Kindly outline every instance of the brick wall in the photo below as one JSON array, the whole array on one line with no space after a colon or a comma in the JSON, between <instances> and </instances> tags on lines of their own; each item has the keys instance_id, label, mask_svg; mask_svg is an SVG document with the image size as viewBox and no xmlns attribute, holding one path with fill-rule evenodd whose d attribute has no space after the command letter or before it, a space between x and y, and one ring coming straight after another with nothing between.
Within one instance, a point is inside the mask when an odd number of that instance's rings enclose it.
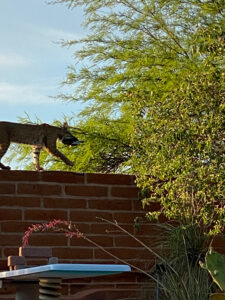
<instances>
[{"instance_id":1,"label":"brick wall","mask_svg":"<svg viewBox=\"0 0 225 300\"><path fill-rule=\"evenodd\" d=\"M154 258L136 242L121 232L117 232L115 228L104 223L95 217L102 217L111 221L116 220L126 229L150 245L158 233L154 227L144 222L137 231L134 222L135 217L145 218L141 203L138 199L138 190L135 185L133 176L104 174L78 174L70 172L47 172L15 171L1 170L0 176L0 270L7 270L7 256L12 255L18 255L18 248L21 244L21 239L25 230L32 224L50 221L54 219L70 220L76 223L78 228L87 236L115 255L135 265L148 270L154 263ZM63 299L88 299L109 300L126 298L141 299L143 276L135 272L94 279L86 279L66 282L63 287ZM59 257L61 263L118 263L118 261L92 245L80 238L67 239L64 235L55 233L35 233L30 240L30 246L51 246L53 250L53 255ZM0 292L0 299L14 299L12 295L15 291L13 285L6 285ZM45 264L46 260L32 260L29 264ZM147 299L154 299L153 295ZM148 288L153 284L149 283Z\"/></svg>"}]
</instances>

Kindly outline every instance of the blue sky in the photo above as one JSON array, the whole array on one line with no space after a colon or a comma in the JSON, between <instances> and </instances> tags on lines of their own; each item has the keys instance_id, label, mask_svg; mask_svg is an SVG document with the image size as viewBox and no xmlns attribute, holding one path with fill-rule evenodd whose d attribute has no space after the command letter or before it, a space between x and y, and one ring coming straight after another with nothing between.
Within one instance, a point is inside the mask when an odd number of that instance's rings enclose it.
<instances>
[{"instance_id":1,"label":"blue sky","mask_svg":"<svg viewBox=\"0 0 225 300\"><path fill-rule=\"evenodd\" d=\"M24 117L26 111L34 122L37 115L43 122L50 123L55 119L62 120L64 114L69 115L76 114L81 108L81 104L62 102L51 97L65 91L66 88L61 86L61 83L65 77L68 66L74 63L73 55L75 50L74 48L62 48L59 42L63 39L69 40L78 38L85 34L81 27L82 17L82 11L79 9L69 10L66 6L60 5L50 5L44 0L6 0L0 2L0 106L0 120L16 122L19 117Z\"/></svg>"}]
</instances>

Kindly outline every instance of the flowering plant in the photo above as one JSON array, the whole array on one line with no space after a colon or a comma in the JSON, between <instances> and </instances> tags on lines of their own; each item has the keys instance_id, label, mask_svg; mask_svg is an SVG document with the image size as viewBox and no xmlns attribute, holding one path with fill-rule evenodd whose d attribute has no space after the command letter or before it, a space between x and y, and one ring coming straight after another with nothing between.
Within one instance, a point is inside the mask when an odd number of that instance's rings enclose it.
<instances>
[{"instance_id":1,"label":"flowering plant","mask_svg":"<svg viewBox=\"0 0 225 300\"><path fill-rule=\"evenodd\" d=\"M190 250L185 248L182 257L177 256L173 262L170 261L161 256L145 243L119 225L116 221L111 221L101 218L97 218L106 223L115 226L118 231L126 234L131 237L140 244L143 249L145 249L155 256L161 265L165 267L164 277L163 281L159 281L154 270L148 271L144 270L139 267L134 265L127 261L118 257L79 231L75 224L69 221L61 220L54 220L48 223L36 224L30 226L23 236L22 246L26 248L29 244L29 238L32 233L39 232L45 232L50 231L64 233L66 237L70 238L74 237L86 239L91 244L100 249L115 259L125 264L129 264L131 268L147 276L147 278L151 279L156 282L158 286L164 291L166 295L172 295L173 299L176 300L181 299L180 296L182 292L183 298L188 300L196 298L196 293L202 292L203 298L198 300L205 299L205 295L208 295L210 288L208 280L208 274L203 269L199 268L198 259L195 264L189 262ZM186 248L186 239L183 232L179 241L182 240ZM173 226L168 224L168 234L171 230L173 231ZM191 296L188 294L192 293ZM176 230L175 226L174 230Z\"/></svg>"},{"instance_id":2,"label":"flowering plant","mask_svg":"<svg viewBox=\"0 0 225 300\"><path fill-rule=\"evenodd\" d=\"M65 234L66 237L71 238L75 235L78 239L79 238L83 237L83 233L82 233L77 229L76 225L71 222L70 222L63 220L58 220L54 219L56 220L50 221L49 223L35 224L31 225L33 226L28 227L28 229L25 233L22 239L22 246L26 248L29 244L29 238L32 233L37 232L45 232L50 231L66 233Z\"/></svg>"},{"instance_id":3,"label":"flowering plant","mask_svg":"<svg viewBox=\"0 0 225 300\"><path fill-rule=\"evenodd\" d=\"M48 223L34 224L28 228L24 235L22 239L22 247L26 247L29 246L29 239L32 233L53 231L54 232L64 233L66 237L71 238L73 237L82 238L86 240L91 244L97 247L106 253L110 256L123 263L128 265L127 261L120 258L108 251L102 246L97 243L80 232L76 225L70 221L60 220L55 219ZM122 232L123 232L132 237L140 244L144 247L154 255L159 258L162 258L158 254L141 241L127 231L123 228L115 220L114 222L96 217L108 224L113 225ZM157 280L149 273L138 267L134 265L129 263L129 264L133 269L138 271L144 274L155 281Z\"/></svg>"}]
</instances>

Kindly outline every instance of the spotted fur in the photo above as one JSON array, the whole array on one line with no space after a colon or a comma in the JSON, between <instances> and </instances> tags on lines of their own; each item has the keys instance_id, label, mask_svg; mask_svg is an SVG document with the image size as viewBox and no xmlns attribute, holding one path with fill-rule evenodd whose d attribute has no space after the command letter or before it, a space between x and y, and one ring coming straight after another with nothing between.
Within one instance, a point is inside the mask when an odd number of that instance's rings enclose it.
<instances>
[{"instance_id":1,"label":"spotted fur","mask_svg":"<svg viewBox=\"0 0 225 300\"><path fill-rule=\"evenodd\" d=\"M7 151L9 147L11 142L16 143L28 144L33 146L33 161L35 169L39 171L42 169L39 163L39 158L40 152L43 147L51 154L59 158L66 164L73 167L73 163L63 154L56 148L56 143L57 139L61 140L64 144L69 145L77 145L83 142L80 141L70 133L67 128L69 126L65 123L63 127L59 127L53 126L46 124L35 125L25 124L6 122L0 122L0 160L4 156ZM0 162L0 169L10 169L10 167L4 165Z\"/></svg>"}]
</instances>

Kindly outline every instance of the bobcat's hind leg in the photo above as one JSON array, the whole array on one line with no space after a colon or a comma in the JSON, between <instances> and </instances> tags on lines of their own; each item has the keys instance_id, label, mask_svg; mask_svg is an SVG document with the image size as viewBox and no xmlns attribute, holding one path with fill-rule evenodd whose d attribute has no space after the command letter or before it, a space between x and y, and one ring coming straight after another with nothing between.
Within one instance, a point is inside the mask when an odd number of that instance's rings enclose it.
<instances>
[{"instance_id":1,"label":"bobcat's hind leg","mask_svg":"<svg viewBox=\"0 0 225 300\"><path fill-rule=\"evenodd\" d=\"M35 170L40 171L44 170L42 169L44 168L40 167L39 160L40 152L42 148L42 146L33 146L33 162Z\"/></svg>"},{"instance_id":2,"label":"bobcat's hind leg","mask_svg":"<svg viewBox=\"0 0 225 300\"><path fill-rule=\"evenodd\" d=\"M1 159L7 151L9 147L10 143L4 143L6 142L2 143L0 141L0 160L1 162ZM10 169L10 167L8 166L6 166L0 162L0 167L2 169Z\"/></svg>"}]
</instances>

